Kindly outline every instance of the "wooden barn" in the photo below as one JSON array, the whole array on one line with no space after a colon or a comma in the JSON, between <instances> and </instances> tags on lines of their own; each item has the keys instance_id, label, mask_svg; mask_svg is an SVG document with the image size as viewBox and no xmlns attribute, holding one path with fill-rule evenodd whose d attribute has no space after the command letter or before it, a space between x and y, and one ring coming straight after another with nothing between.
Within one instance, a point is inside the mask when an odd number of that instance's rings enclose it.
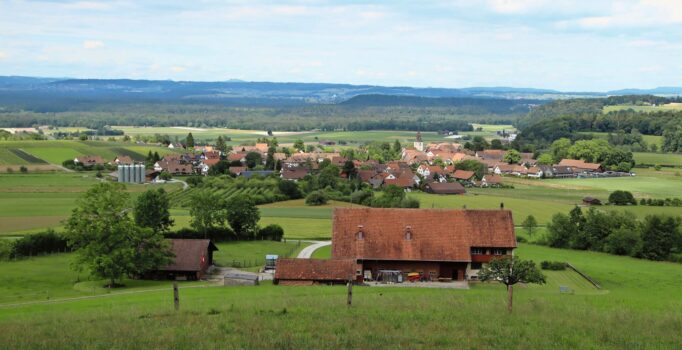
<instances>
[{"instance_id":1,"label":"wooden barn","mask_svg":"<svg viewBox=\"0 0 682 350\"><path fill-rule=\"evenodd\" d=\"M356 268L357 267L354 259L333 259L329 260L313 259L283 259L279 258L276 264L276 270L274 278L274 283L281 285L302 285L325 284L343 284L355 278Z\"/></svg>"},{"instance_id":2,"label":"wooden barn","mask_svg":"<svg viewBox=\"0 0 682 350\"><path fill-rule=\"evenodd\" d=\"M460 183L454 182L450 183L446 182L433 182L425 185L424 190L429 193L438 194L462 194L467 193L465 189Z\"/></svg>"},{"instance_id":3,"label":"wooden barn","mask_svg":"<svg viewBox=\"0 0 682 350\"><path fill-rule=\"evenodd\" d=\"M477 274L482 265L497 256L511 255L516 246L516 239L511 211L505 210L455 210L421 209L338 208L334 209L332 241L332 259L352 259L357 263L356 278L360 282L366 279L373 279L381 270L399 270L404 274L417 273L429 280L465 280L476 279Z\"/></svg>"},{"instance_id":4,"label":"wooden barn","mask_svg":"<svg viewBox=\"0 0 682 350\"><path fill-rule=\"evenodd\" d=\"M197 280L202 278L213 263L213 252L219 250L212 241L207 239L171 239L171 248L174 255L174 260L171 264L151 273L151 277L161 279Z\"/></svg>"}]
</instances>

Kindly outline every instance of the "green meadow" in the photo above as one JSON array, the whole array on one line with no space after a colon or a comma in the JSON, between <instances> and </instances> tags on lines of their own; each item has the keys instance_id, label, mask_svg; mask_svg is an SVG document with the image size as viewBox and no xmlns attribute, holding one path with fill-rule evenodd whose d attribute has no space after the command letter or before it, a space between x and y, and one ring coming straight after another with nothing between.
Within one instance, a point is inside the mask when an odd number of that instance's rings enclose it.
<instances>
[{"instance_id":1,"label":"green meadow","mask_svg":"<svg viewBox=\"0 0 682 350\"><path fill-rule=\"evenodd\" d=\"M94 281L88 281L68 268L70 253L0 264L0 295L6 296L0 303L0 344L12 349L35 348L223 348L477 348L500 347L534 349L563 348L599 348L614 349L635 348L674 349L682 342L682 298L678 276L682 275L682 264L646 261L591 252L564 250L521 244L516 253L525 259L568 261L598 282L603 289L595 288L571 271L546 272L547 284L515 287L513 314L507 314L505 306L506 290L498 283L471 284L469 290L380 287L354 287L352 308L346 306L346 287L281 287L267 283L254 287L213 287L197 282L180 283L180 312L174 312L170 282L127 282L127 287L109 292ZM559 286L567 287L571 293L560 293ZM26 328L31 330L31 337L24 336Z\"/></svg>"},{"instance_id":2,"label":"green meadow","mask_svg":"<svg viewBox=\"0 0 682 350\"><path fill-rule=\"evenodd\" d=\"M604 106L603 111L604 113L608 113L613 111L626 110L631 109L638 112L653 112L669 110L682 110L682 103L671 103L667 104L655 106L648 106L626 105L620 105Z\"/></svg>"}]
</instances>

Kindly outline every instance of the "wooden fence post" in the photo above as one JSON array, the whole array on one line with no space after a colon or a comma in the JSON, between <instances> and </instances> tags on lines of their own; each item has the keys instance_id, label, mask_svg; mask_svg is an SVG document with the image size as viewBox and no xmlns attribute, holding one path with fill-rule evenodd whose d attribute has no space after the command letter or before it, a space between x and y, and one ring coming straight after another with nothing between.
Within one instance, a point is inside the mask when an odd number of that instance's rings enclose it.
<instances>
[{"instance_id":1,"label":"wooden fence post","mask_svg":"<svg viewBox=\"0 0 682 350\"><path fill-rule=\"evenodd\" d=\"M179 299L179 295L178 286L176 280L175 282L174 280L173 285L174 304L175 311L179 311L180 303Z\"/></svg>"},{"instance_id":2,"label":"wooden fence post","mask_svg":"<svg viewBox=\"0 0 682 350\"><path fill-rule=\"evenodd\" d=\"M352 280L350 280L348 281L347 298L347 305L349 308L352 304L352 287L353 285Z\"/></svg>"}]
</instances>

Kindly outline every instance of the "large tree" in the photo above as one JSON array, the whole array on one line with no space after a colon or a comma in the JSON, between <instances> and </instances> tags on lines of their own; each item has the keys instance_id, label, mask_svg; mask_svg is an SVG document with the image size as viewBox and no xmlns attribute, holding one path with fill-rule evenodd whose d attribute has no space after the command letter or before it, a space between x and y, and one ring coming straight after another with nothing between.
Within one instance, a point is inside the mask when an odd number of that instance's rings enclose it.
<instances>
[{"instance_id":1,"label":"large tree","mask_svg":"<svg viewBox=\"0 0 682 350\"><path fill-rule=\"evenodd\" d=\"M679 253L682 248L682 234L679 227L682 226L682 219L678 217L665 216L661 215L651 215L646 217L644 221L641 225L642 248L641 253L642 257L652 260L665 260L670 259L671 253L675 252Z\"/></svg>"},{"instance_id":2,"label":"large tree","mask_svg":"<svg viewBox=\"0 0 682 350\"><path fill-rule=\"evenodd\" d=\"M511 312L513 304L513 286L518 283L526 283L545 284L545 277L537 267L533 261L523 260L514 256L506 257L493 259L487 264L482 267L478 274L478 278L482 281L497 281L506 285L508 293L508 311Z\"/></svg>"},{"instance_id":3,"label":"large tree","mask_svg":"<svg viewBox=\"0 0 682 350\"><path fill-rule=\"evenodd\" d=\"M253 169L257 166L262 164L262 157L260 153L256 152L248 152L246 156L245 155L246 163L246 164L249 169Z\"/></svg>"},{"instance_id":4,"label":"large tree","mask_svg":"<svg viewBox=\"0 0 682 350\"><path fill-rule=\"evenodd\" d=\"M93 276L108 280L108 286L112 287L116 286L116 281L128 276L133 276L169 263L172 256L168 245L161 233L148 229L142 229L135 225L129 214L131 210L129 205L130 199L123 184L105 182L96 185L89 189L77 202L77 206L65 223L66 230L65 234L71 246L76 249L76 267L89 269Z\"/></svg>"},{"instance_id":5,"label":"large tree","mask_svg":"<svg viewBox=\"0 0 682 350\"><path fill-rule=\"evenodd\" d=\"M143 193L138 197L134 207L134 216L135 222L138 226L152 229L155 232L163 232L168 230L173 224L173 219L171 218L169 210L170 206L170 201L167 192L162 188L157 189L151 189Z\"/></svg>"},{"instance_id":6,"label":"large tree","mask_svg":"<svg viewBox=\"0 0 682 350\"><path fill-rule=\"evenodd\" d=\"M503 157L503 161L509 164L515 164L520 162L521 161L521 157L520 153L516 150L514 149L510 149L505 153Z\"/></svg>"},{"instance_id":7,"label":"large tree","mask_svg":"<svg viewBox=\"0 0 682 350\"><path fill-rule=\"evenodd\" d=\"M214 192L207 190L202 190L191 195L190 200L190 206L189 213L191 217L190 225L198 232L203 233L206 238L208 230L214 227L223 225L225 220L224 215L224 202L222 198Z\"/></svg>"},{"instance_id":8,"label":"large tree","mask_svg":"<svg viewBox=\"0 0 682 350\"><path fill-rule=\"evenodd\" d=\"M239 195L231 198L226 202L225 206L226 218L231 227L240 238L244 238L251 239L255 237L258 229L258 222L260 219L260 215L259 210L254 201L250 197L243 195Z\"/></svg>"},{"instance_id":9,"label":"large tree","mask_svg":"<svg viewBox=\"0 0 682 350\"><path fill-rule=\"evenodd\" d=\"M537 221L534 217L533 215L528 215L524 221L522 222L522 226L526 229L529 236L530 238L532 235L533 231L538 225Z\"/></svg>"}]
</instances>

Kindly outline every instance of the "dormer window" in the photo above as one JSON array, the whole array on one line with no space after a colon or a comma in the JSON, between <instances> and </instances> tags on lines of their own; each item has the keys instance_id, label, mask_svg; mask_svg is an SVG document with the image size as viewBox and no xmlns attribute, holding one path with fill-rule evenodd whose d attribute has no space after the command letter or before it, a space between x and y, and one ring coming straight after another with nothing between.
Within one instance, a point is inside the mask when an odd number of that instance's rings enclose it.
<instances>
[{"instance_id":1,"label":"dormer window","mask_svg":"<svg viewBox=\"0 0 682 350\"><path fill-rule=\"evenodd\" d=\"M405 236L404 234L405 240L411 240L412 238L412 230L411 226L406 226L405 229Z\"/></svg>"},{"instance_id":2,"label":"dormer window","mask_svg":"<svg viewBox=\"0 0 682 350\"><path fill-rule=\"evenodd\" d=\"M364 238L364 230L363 232L364 226L362 225L358 225L358 229L356 235L356 239L359 240L363 240Z\"/></svg>"}]
</instances>

